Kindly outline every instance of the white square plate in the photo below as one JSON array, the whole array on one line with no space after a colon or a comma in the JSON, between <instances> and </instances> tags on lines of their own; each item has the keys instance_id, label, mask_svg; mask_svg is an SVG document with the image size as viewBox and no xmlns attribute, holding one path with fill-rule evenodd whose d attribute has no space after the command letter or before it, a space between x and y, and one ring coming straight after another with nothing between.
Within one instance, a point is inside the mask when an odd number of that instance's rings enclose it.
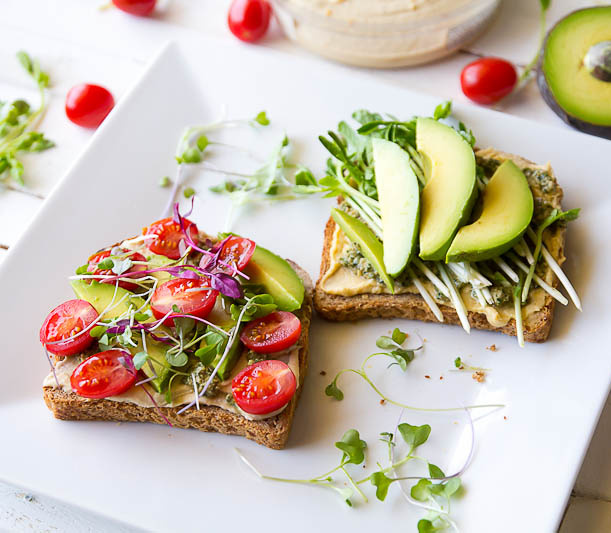
<instances>
[{"instance_id":1,"label":"white square plate","mask_svg":"<svg viewBox=\"0 0 611 533\"><path fill-rule=\"evenodd\" d=\"M2 385L0 389L0 478L143 528L158 530L232 530L237 523L253 532L288 528L293 531L364 530L413 531L423 512L408 505L394 485L385 504L376 501L371 486L364 487L372 501L350 509L327 490L260 481L238 460L233 448L238 446L263 472L284 477L311 477L334 467L340 455L333 445L349 427L357 428L369 443L368 465L385 458L377 434L394 430L400 411L382 404L365 383L348 374L341 379L346 398L340 403L324 396L324 388L338 369L358 365L374 348L375 337L397 326L427 338L426 347L404 373L376 362L370 371L382 388L408 404L429 407L503 402L508 407L477 420L474 462L463 477L465 491L452 514L464 532L554 531L557 526L611 381L611 359L608 353L611 249L608 240L611 217L610 142L540 125L487 110L458 106L455 113L475 131L479 146L492 146L541 162L551 160L566 194L566 207L583 207L581 218L570 225L566 270L582 296L585 312L559 307L549 342L519 349L514 338L475 330L469 337L458 327L394 320L336 324L313 320L310 367L287 450L270 451L244 439L150 425L55 421L41 399L41 381L48 369L38 341L39 326L50 308L72 295L66 279L91 251L130 235L158 217L168 192L156 186L161 175L174 173L173 150L184 125L212 122L224 102L229 104L232 117L251 117L261 108L286 129L296 146L298 158L319 174L327 157L315 138L361 107L406 117L432 113L437 99L386 85L327 65L237 46L221 47L216 43L195 40L182 47L171 46L158 57L132 92L121 101L0 267ZM323 229L331 202L312 199L275 205L246 213L233 228L306 267L314 279L318 271ZM470 434L463 415L416 414L407 411L404 420L432 425L431 439L419 452L450 473L464 461ZM195 219L201 229L220 229L228 203L206 192L208 176L192 183L202 193ZM469 375L449 372L457 355L492 370L484 384L477 384ZM499 349L495 354L484 348L494 342Z\"/></svg>"}]
</instances>

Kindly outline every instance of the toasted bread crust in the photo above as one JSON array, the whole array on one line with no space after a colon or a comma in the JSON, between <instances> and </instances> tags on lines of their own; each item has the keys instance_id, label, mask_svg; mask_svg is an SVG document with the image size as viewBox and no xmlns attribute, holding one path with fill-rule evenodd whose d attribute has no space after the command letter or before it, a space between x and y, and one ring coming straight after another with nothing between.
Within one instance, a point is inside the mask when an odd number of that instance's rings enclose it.
<instances>
[{"instance_id":1,"label":"toasted bread crust","mask_svg":"<svg viewBox=\"0 0 611 533\"><path fill-rule=\"evenodd\" d=\"M419 294L362 294L351 296L345 296L329 294L323 290L321 281L331 264L330 250L336 225L332 218L329 218L324 231L324 241L319 279L316 284L314 295L314 305L317 312L324 318L334 321L358 320L364 318L403 318L431 322L439 322ZM524 329L524 339L528 342L539 343L547 340L551 331L555 300L546 292L544 304L541 309L534 314ZM495 331L509 335L517 336L515 320L511 319L505 326L499 327L490 324L485 314L477 312L468 312L468 317L471 328ZM438 305L445 318L444 323L460 325L460 320L454 308L446 305ZM559 252L561 263L564 258L565 226L557 225L553 232L561 244ZM516 156L502 153L504 157L530 164L535 164ZM559 205L563 190L559 188L553 201ZM557 288L558 278L554 276L552 286ZM540 191L535 191L534 196L540 196Z\"/></svg>"},{"instance_id":2,"label":"toasted bread crust","mask_svg":"<svg viewBox=\"0 0 611 533\"><path fill-rule=\"evenodd\" d=\"M174 427L242 436L273 449L282 449L286 445L295 411L303 385L308 366L309 344L309 330L312 312L312 283L308 274L295 264L291 264L303 281L306 289L303 305L299 313L302 326L299 356L299 386L296 393L288 405L280 414L267 419L256 421L248 420L242 416L215 406L202 405L198 411L194 406L181 414L177 414L181 407L155 409L124 402L118 402L106 399L92 400L81 397L74 393L50 387L43 387L43 393L45 402L56 418L64 420L101 420L123 422L151 422L159 424L167 424L160 412L169 420Z\"/></svg>"}]
</instances>

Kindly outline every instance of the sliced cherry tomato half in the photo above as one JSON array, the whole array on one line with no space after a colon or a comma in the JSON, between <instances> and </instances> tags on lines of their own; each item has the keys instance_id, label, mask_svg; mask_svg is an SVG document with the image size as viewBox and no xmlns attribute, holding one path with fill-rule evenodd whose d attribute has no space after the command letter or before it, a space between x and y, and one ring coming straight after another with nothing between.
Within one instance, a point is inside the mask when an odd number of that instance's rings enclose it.
<instances>
[{"instance_id":1,"label":"sliced cherry tomato half","mask_svg":"<svg viewBox=\"0 0 611 533\"><path fill-rule=\"evenodd\" d=\"M64 302L51 311L45 320L40 331L40 340L49 352L61 356L66 356L81 353L93 343L94 339L88 332L75 336L98 319L98 313L90 303L84 300L75 299Z\"/></svg>"},{"instance_id":2,"label":"sliced cherry tomato half","mask_svg":"<svg viewBox=\"0 0 611 533\"><path fill-rule=\"evenodd\" d=\"M119 9L127 13L138 16L146 16L152 13L154 9L156 4L156 0L112 0L112 3Z\"/></svg>"},{"instance_id":3,"label":"sliced cherry tomato half","mask_svg":"<svg viewBox=\"0 0 611 533\"><path fill-rule=\"evenodd\" d=\"M111 269L99 269L98 264L110 256L112 251L108 250L104 250L93 255L89 258L87 272L94 275L104 275L115 276ZM132 282L125 280L119 281L119 286L129 291L133 291L138 288L138 285ZM147 270L147 266L143 264L135 264L125 273L130 273ZM141 254L136 252L126 256L133 261L145 262L146 258ZM108 281L101 279L99 281L103 283L116 283L113 281ZM141 276L131 276L136 278Z\"/></svg>"},{"instance_id":4,"label":"sliced cherry tomato half","mask_svg":"<svg viewBox=\"0 0 611 533\"><path fill-rule=\"evenodd\" d=\"M240 338L243 344L248 348L258 353L271 353L281 351L295 344L299 338L301 333L301 322L293 313L282 311L275 311L265 316L248 322L243 331Z\"/></svg>"},{"instance_id":5,"label":"sliced cherry tomato half","mask_svg":"<svg viewBox=\"0 0 611 533\"><path fill-rule=\"evenodd\" d=\"M231 236L224 244L220 254L219 259L225 263L241 270L247 265L254 252L256 245L254 241L244 238L236 236Z\"/></svg>"},{"instance_id":6,"label":"sliced cherry tomato half","mask_svg":"<svg viewBox=\"0 0 611 533\"><path fill-rule=\"evenodd\" d=\"M179 243L186 238L179 224L170 217L157 221L144 229L142 234L149 235L157 235L157 239L152 239L147 243L150 250L154 253L159 255L163 255L171 259L180 259ZM198 234L198 228L194 223L183 217L184 226L189 235L194 242L197 242Z\"/></svg>"},{"instance_id":7,"label":"sliced cherry tomato half","mask_svg":"<svg viewBox=\"0 0 611 533\"><path fill-rule=\"evenodd\" d=\"M468 98L477 103L485 105L494 104L510 93L517 83L517 75L514 65L503 59L491 57L484 57L476 60L470 63L463 68L460 79L462 91Z\"/></svg>"},{"instance_id":8,"label":"sliced cherry tomato half","mask_svg":"<svg viewBox=\"0 0 611 533\"><path fill-rule=\"evenodd\" d=\"M290 401L296 390L297 385L295 376L287 364L278 360L265 360L250 365L237 374L232 382L232 391L236 404L244 411L250 414L259 415L271 413L280 409Z\"/></svg>"},{"instance_id":9,"label":"sliced cherry tomato half","mask_svg":"<svg viewBox=\"0 0 611 533\"><path fill-rule=\"evenodd\" d=\"M264 0L233 0L228 13L228 25L230 30L238 39L248 42L252 42L261 38L266 32L268 28L272 11L270 4Z\"/></svg>"},{"instance_id":10,"label":"sliced cherry tomato half","mask_svg":"<svg viewBox=\"0 0 611 533\"><path fill-rule=\"evenodd\" d=\"M96 128L99 126L114 107L114 99L111 93L105 88L98 85L90 84L80 84L71 88L67 94L65 104L65 112L70 121L80 126L88 128Z\"/></svg>"},{"instance_id":11,"label":"sliced cherry tomato half","mask_svg":"<svg viewBox=\"0 0 611 533\"><path fill-rule=\"evenodd\" d=\"M219 294L217 290L210 289L210 281L206 278L202 278L195 280L178 278L174 278L159 285L152 295L151 302L151 308L154 315L157 319L161 319L172 310L175 304L181 310L181 314L188 314L201 318L205 318L211 311ZM164 325L173 326L174 322L171 317L177 314L172 312L164 322Z\"/></svg>"},{"instance_id":12,"label":"sliced cherry tomato half","mask_svg":"<svg viewBox=\"0 0 611 533\"><path fill-rule=\"evenodd\" d=\"M128 390L136 381L137 373L132 361L132 357L129 352L117 349L113 349L98 353L86 359L74 369L70 379L72 389L79 395L87 398L98 399L118 395Z\"/></svg>"}]
</instances>

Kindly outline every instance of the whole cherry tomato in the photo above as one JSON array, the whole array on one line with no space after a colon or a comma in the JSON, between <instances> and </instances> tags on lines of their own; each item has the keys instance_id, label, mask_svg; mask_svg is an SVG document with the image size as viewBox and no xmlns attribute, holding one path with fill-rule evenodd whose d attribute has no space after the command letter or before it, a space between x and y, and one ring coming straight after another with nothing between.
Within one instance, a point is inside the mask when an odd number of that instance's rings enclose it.
<instances>
[{"instance_id":1,"label":"whole cherry tomato","mask_svg":"<svg viewBox=\"0 0 611 533\"><path fill-rule=\"evenodd\" d=\"M99 126L114 107L114 99L111 93L106 89L98 85L88 84L80 84L71 88L67 94L65 104L65 109L67 117L74 123L80 126L88 128L95 128Z\"/></svg>"},{"instance_id":2,"label":"whole cherry tomato","mask_svg":"<svg viewBox=\"0 0 611 533\"><path fill-rule=\"evenodd\" d=\"M112 0L112 3L119 9L130 14L140 16L146 16L152 13L154 9L156 4L156 0Z\"/></svg>"},{"instance_id":3,"label":"whole cherry tomato","mask_svg":"<svg viewBox=\"0 0 611 533\"><path fill-rule=\"evenodd\" d=\"M230 31L239 39L246 42L253 42L261 38L266 32L268 28L272 12L270 4L265 0L233 0L228 13L228 23Z\"/></svg>"},{"instance_id":4,"label":"whole cherry tomato","mask_svg":"<svg viewBox=\"0 0 611 533\"><path fill-rule=\"evenodd\" d=\"M461 73L461 85L463 93L470 99L479 104L488 105L496 103L511 92L515 86L517 81L517 75L514 65L503 59L491 57L486 57L475 60L464 67Z\"/></svg>"}]
</instances>

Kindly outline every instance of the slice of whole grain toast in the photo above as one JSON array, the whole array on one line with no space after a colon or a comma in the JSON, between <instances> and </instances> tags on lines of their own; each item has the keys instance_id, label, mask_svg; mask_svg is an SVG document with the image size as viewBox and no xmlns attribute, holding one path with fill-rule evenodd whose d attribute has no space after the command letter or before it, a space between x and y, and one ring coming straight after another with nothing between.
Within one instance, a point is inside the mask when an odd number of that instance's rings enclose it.
<instances>
[{"instance_id":1,"label":"slice of whole grain toast","mask_svg":"<svg viewBox=\"0 0 611 533\"><path fill-rule=\"evenodd\" d=\"M309 330L311 321L313 286L309 275L295 263L289 261L304 283L305 293L303 304L300 310L295 313L299 316L302 325L299 356L299 387L286 408L278 415L262 420L249 420L240 415L215 406L203 405L198 409L193 407L178 415L179 407L162 407L158 408L144 407L130 403L113 401L108 399L86 399L74 393L51 387L43 387L44 400L56 418L64 420L96 420L128 422L151 422L159 424L167 424L160 412L169 420L174 427L242 436L273 449L282 449L286 445L295 411L307 371L309 354Z\"/></svg>"},{"instance_id":2,"label":"slice of whole grain toast","mask_svg":"<svg viewBox=\"0 0 611 533\"><path fill-rule=\"evenodd\" d=\"M436 318L420 294L407 293L399 294L359 294L352 296L329 294L322 289L321 282L331 263L330 252L336 224L330 217L325 228L320 275L314 294L314 306L318 313L326 319L336 321L358 320L364 318L404 318L423 321L438 322ZM544 342L548 337L552 327L555 299L546 293L543 305L532 315L524 326L524 339L529 342ZM531 173L525 173L534 196L536 209L543 204L559 208L562 197L562 189L558 186L552 171L548 167L549 177L553 186L542 187ZM515 320L511 319L505 326L498 327L491 324L484 313L469 311L468 317L471 328L489 330L516 336ZM476 151L479 163L490 160L501 161L511 159L523 170L530 168L542 168L518 156L488 149ZM550 250L559 264L564 262L565 225L556 224L546 230L544 241L560 243L558 250ZM460 325L460 320L453 306L438 304L444 316L444 323ZM545 276L554 288L558 286L558 280L547 266L548 271Z\"/></svg>"}]
</instances>

